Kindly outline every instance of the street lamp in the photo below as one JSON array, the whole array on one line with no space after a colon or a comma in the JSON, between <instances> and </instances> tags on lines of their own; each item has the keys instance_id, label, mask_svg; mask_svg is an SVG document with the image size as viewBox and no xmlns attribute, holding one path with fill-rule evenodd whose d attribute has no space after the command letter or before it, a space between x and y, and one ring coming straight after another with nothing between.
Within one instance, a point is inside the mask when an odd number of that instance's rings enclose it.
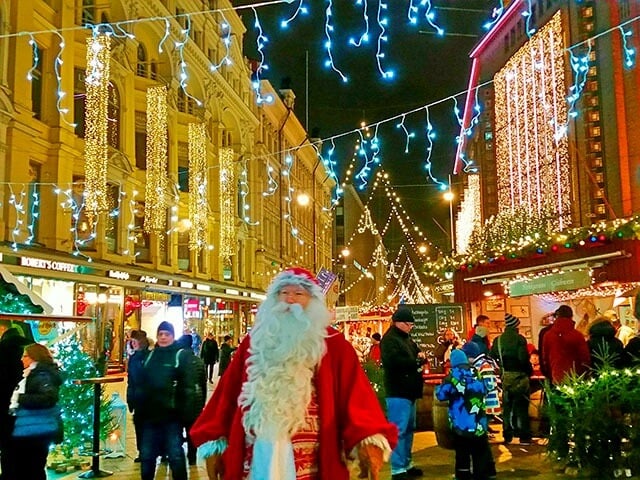
<instances>
[{"instance_id":1,"label":"street lamp","mask_svg":"<svg viewBox=\"0 0 640 480\"><path fill-rule=\"evenodd\" d=\"M449 202L450 231L451 251L455 254L455 229L454 224L453 205L453 201L455 197L454 193L452 191L451 175L449 175L448 191L445 192L443 196L444 199Z\"/></svg>"}]
</instances>

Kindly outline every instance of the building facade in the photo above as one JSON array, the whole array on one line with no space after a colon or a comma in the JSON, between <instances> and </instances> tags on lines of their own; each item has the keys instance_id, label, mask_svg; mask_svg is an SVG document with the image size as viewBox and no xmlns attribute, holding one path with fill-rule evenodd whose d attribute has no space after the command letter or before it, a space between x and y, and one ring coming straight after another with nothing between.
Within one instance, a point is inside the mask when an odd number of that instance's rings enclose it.
<instances>
[{"instance_id":1,"label":"building facade","mask_svg":"<svg viewBox=\"0 0 640 480\"><path fill-rule=\"evenodd\" d=\"M254 89L255 67L244 57L242 46L245 27L229 0L202 2L167 0L96 2L89 0L4 2L0 8L0 182L0 252L3 264L52 305L56 315L88 315L97 318L85 332L86 347L99 354L107 352L111 361L122 361L127 330L143 328L153 336L160 320L168 318L175 322L177 331L187 328L240 338L251 326L256 307L272 275L292 263L312 269L331 263L331 221L323 208L332 187L313 148L302 145L308 136L285 101L264 81L262 87L273 103L257 103ZM292 195L306 191L314 200L312 209L289 201ZM285 231L299 231L293 240ZM92 198L102 207L91 209Z\"/></svg>"}]
</instances>

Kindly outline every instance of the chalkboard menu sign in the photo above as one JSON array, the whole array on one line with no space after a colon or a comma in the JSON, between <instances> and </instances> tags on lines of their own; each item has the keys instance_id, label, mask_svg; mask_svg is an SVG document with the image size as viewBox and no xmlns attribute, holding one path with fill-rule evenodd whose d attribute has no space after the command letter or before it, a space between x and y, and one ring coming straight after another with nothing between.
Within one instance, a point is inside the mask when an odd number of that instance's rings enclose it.
<instances>
[{"instance_id":1,"label":"chalkboard menu sign","mask_svg":"<svg viewBox=\"0 0 640 480\"><path fill-rule=\"evenodd\" d=\"M466 325L464 319L464 304L457 304L448 303L446 304L409 304L404 305L411 310L415 319L415 324L411 332L411 336L421 349L429 358L433 358L435 349L442 340L442 336L447 328L454 330L461 339L466 339Z\"/></svg>"}]
</instances>

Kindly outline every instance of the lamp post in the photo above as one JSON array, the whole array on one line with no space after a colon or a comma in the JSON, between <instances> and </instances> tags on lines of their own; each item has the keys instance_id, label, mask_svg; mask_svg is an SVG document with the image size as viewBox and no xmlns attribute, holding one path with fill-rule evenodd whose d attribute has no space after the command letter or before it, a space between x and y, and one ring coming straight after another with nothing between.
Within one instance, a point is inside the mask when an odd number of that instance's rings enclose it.
<instances>
[{"instance_id":1,"label":"lamp post","mask_svg":"<svg viewBox=\"0 0 640 480\"><path fill-rule=\"evenodd\" d=\"M453 201L455 197L454 193L452 191L451 175L449 175L449 179L448 190L443 196L445 200L449 202L450 231L450 235L451 249L452 253L455 253L455 231L453 209Z\"/></svg>"}]
</instances>

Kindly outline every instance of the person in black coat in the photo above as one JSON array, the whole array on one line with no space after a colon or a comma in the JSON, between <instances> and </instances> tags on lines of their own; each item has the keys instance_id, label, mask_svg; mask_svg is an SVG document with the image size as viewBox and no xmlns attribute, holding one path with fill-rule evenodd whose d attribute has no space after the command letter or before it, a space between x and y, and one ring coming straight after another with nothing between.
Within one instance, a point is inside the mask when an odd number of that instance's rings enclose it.
<instances>
[{"instance_id":1,"label":"person in black coat","mask_svg":"<svg viewBox=\"0 0 640 480\"><path fill-rule=\"evenodd\" d=\"M0 451L3 451L7 441L10 436L13 424L13 419L9 414L9 408L11 396L22 377L24 367L21 360L25 346L30 343L27 339L22 336L17 328L11 327L9 322L4 323L0 326L5 329L0 340ZM4 471L6 470L5 463L9 455L2 455L0 458L0 468Z\"/></svg>"},{"instance_id":2,"label":"person in black coat","mask_svg":"<svg viewBox=\"0 0 640 480\"><path fill-rule=\"evenodd\" d=\"M223 374L230 362L232 353L235 351L235 348L231 346L232 337L228 335L224 336L224 341L220 349L220 355L219 360L220 362L219 367L219 371L218 375L221 376Z\"/></svg>"},{"instance_id":3,"label":"person in black coat","mask_svg":"<svg viewBox=\"0 0 640 480\"><path fill-rule=\"evenodd\" d=\"M176 341L180 348L188 352L184 357L186 366L192 371L188 377L194 381L193 390L193 398L189 405L192 410L184 412L184 416L183 425L186 432L187 448L187 458L189 465L196 465L196 456L197 450L192 441L189 432L195 421L203 410L206 400L206 387L207 381L204 362L199 357L194 354L192 347L193 339L192 335L186 334Z\"/></svg>"},{"instance_id":4,"label":"person in black coat","mask_svg":"<svg viewBox=\"0 0 640 480\"><path fill-rule=\"evenodd\" d=\"M142 445L142 424L140 410L142 399L142 390L141 386L143 366L149 352L149 342L146 332L142 330L137 330L132 333L130 342L134 352L129 358L127 372L128 377L126 397L129 410L133 415L133 420L136 442L136 446L139 453ZM140 453L133 461L137 463L140 462Z\"/></svg>"},{"instance_id":5,"label":"person in black coat","mask_svg":"<svg viewBox=\"0 0 640 480\"><path fill-rule=\"evenodd\" d=\"M36 343L26 347L22 359L24 370L23 378L19 383L11 398L10 411L18 409L46 409L56 406L59 400L59 389L62 383L62 378L50 352L45 346ZM46 480L47 476L45 469L50 444L61 440L62 431L55 435L33 436L22 438L10 437L2 453L4 461L2 467L2 480Z\"/></svg>"},{"instance_id":6,"label":"person in black coat","mask_svg":"<svg viewBox=\"0 0 640 480\"><path fill-rule=\"evenodd\" d=\"M218 344L214 338L212 333L210 331L206 337L202 345L201 352L201 357L205 364L207 372L207 376L209 383L212 383L214 367L219 359L219 349Z\"/></svg>"},{"instance_id":7,"label":"person in black coat","mask_svg":"<svg viewBox=\"0 0 640 480\"><path fill-rule=\"evenodd\" d=\"M627 356L625 352L623 344L616 336L616 330L611 321L604 317L597 317L589 328L589 337L588 344L591 356L592 368L596 371L603 367L605 363L614 368L624 368L627 363Z\"/></svg>"},{"instance_id":8,"label":"person in black coat","mask_svg":"<svg viewBox=\"0 0 640 480\"><path fill-rule=\"evenodd\" d=\"M412 464L412 449L416 418L416 400L423 397L422 367L425 356L416 343L411 339L410 334L414 324L414 318L411 310L405 307L400 307L392 316L393 324L385 333L380 343L382 364L384 371L384 382L386 399L387 415L388 420L397 426L399 435L397 444L391 455L391 471L393 480L421 476L423 471Z\"/></svg>"}]
</instances>

